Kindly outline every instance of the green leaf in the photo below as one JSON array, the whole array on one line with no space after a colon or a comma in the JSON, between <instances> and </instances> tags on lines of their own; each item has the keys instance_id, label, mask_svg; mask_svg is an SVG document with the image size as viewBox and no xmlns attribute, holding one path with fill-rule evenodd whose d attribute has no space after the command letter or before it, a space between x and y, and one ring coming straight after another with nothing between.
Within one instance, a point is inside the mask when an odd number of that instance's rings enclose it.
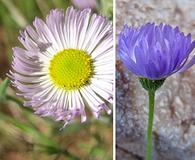
<instances>
[{"instance_id":1,"label":"green leaf","mask_svg":"<svg viewBox=\"0 0 195 160\"><path fill-rule=\"evenodd\" d=\"M17 119L13 117L8 116L0 112L0 116L2 120L6 121L6 122L11 124L19 129L24 133L29 136L33 138L36 143L37 143L49 146L57 147L58 145L49 137L48 137L39 131L35 128L31 127L32 126L28 124L20 121Z\"/></svg>"},{"instance_id":2,"label":"green leaf","mask_svg":"<svg viewBox=\"0 0 195 160\"><path fill-rule=\"evenodd\" d=\"M102 0L98 0L97 2L98 2L100 7L99 10L100 8L100 13L107 17L110 21L111 20L113 19L113 1L111 0L106 0L108 1Z\"/></svg>"},{"instance_id":3,"label":"green leaf","mask_svg":"<svg viewBox=\"0 0 195 160\"><path fill-rule=\"evenodd\" d=\"M92 153L91 152L92 157L105 157L106 153L106 150L104 148L100 148L96 147L96 149L95 147Z\"/></svg>"},{"instance_id":4,"label":"green leaf","mask_svg":"<svg viewBox=\"0 0 195 160\"><path fill-rule=\"evenodd\" d=\"M3 4L6 6L9 11L11 15L11 17L13 20L14 21L19 25L17 26L24 27L28 24L27 21L23 15L20 11L14 4L11 0L2 0Z\"/></svg>"},{"instance_id":5,"label":"green leaf","mask_svg":"<svg viewBox=\"0 0 195 160\"><path fill-rule=\"evenodd\" d=\"M0 85L0 101L4 101L6 98L6 90L9 85L10 81L7 79L5 79Z\"/></svg>"}]
</instances>

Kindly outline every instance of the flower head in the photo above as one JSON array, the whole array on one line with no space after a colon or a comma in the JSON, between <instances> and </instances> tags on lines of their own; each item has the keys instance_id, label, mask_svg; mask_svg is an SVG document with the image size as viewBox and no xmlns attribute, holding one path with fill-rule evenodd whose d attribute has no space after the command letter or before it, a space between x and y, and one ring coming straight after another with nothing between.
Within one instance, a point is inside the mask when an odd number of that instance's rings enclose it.
<instances>
[{"instance_id":1,"label":"flower head","mask_svg":"<svg viewBox=\"0 0 195 160\"><path fill-rule=\"evenodd\" d=\"M147 78L153 80L163 79L178 71L181 72L186 70L190 67L195 63L195 55L187 64L187 61L191 52L195 46L195 41L191 41L191 33L186 36L181 32L178 27L173 28L169 25L162 24L156 25L153 23L149 23L137 28L124 26L123 30L119 36L119 53L121 58L123 62L129 70L135 74L140 77Z\"/></svg>"},{"instance_id":2,"label":"flower head","mask_svg":"<svg viewBox=\"0 0 195 160\"><path fill-rule=\"evenodd\" d=\"M45 116L50 116L57 120L62 120L66 122L64 126L73 121L75 116L80 115L82 123L86 120L85 105L87 104L97 119L104 108L109 115L111 111L107 106L105 100L112 103L113 79L113 61L112 57L113 47L112 38L113 40L112 29L112 24L105 18L96 14L92 14L90 9L85 9L82 11L76 10L70 7L66 10L66 13L62 10L57 9L51 10L45 22L38 18L34 19L33 26L27 26L25 30L20 33L19 39L25 48L25 49L17 47L13 48L13 55L12 70L10 70L10 76L12 80L12 83L19 91L18 95L23 96L26 100L24 104L26 106L31 106L35 111L35 113Z\"/></svg>"}]
</instances>

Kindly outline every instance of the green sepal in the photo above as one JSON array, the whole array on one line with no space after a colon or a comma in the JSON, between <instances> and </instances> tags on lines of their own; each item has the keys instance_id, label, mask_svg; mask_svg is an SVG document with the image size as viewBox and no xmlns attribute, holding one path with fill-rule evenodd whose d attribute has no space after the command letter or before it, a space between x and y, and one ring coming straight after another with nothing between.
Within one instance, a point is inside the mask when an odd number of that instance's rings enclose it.
<instances>
[{"instance_id":1,"label":"green sepal","mask_svg":"<svg viewBox=\"0 0 195 160\"><path fill-rule=\"evenodd\" d=\"M163 85L163 84L165 80L165 78L163 79L157 80L153 80L145 78L139 78L140 84L141 82L142 87L148 91L153 91L154 92Z\"/></svg>"}]
</instances>

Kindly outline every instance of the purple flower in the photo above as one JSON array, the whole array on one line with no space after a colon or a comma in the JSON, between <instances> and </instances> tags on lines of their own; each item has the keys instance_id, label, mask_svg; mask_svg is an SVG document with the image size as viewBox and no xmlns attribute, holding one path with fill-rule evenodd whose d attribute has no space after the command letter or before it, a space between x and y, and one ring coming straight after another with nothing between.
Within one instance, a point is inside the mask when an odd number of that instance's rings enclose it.
<instances>
[{"instance_id":1,"label":"purple flower","mask_svg":"<svg viewBox=\"0 0 195 160\"><path fill-rule=\"evenodd\" d=\"M182 72L186 70L192 66L195 62L195 56L193 56L191 60L187 63L187 61L191 52L195 46L195 41L191 41L191 33L185 36L183 32L180 32L179 27L173 28L169 25L162 24L156 25L153 23L148 23L138 28L130 27L125 25L123 30L119 36L119 54L124 64L128 69L139 77L147 78L149 79L156 80L165 78L171 75L176 72Z\"/></svg>"}]
</instances>

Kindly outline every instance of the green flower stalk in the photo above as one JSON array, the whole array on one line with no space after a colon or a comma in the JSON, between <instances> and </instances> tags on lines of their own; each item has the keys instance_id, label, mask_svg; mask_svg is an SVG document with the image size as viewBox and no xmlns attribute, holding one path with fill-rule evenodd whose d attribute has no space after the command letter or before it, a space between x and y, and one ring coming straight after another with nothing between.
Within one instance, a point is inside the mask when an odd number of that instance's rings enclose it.
<instances>
[{"instance_id":1,"label":"green flower stalk","mask_svg":"<svg viewBox=\"0 0 195 160\"><path fill-rule=\"evenodd\" d=\"M149 107L148 120L147 137L147 141L146 156L146 160L151 160L152 154L152 132L153 122L154 112L155 98L155 94L156 90L162 86L165 80L166 79L158 80L152 80L145 78L141 78L139 79L141 84L143 88L147 90L149 98Z\"/></svg>"}]
</instances>

